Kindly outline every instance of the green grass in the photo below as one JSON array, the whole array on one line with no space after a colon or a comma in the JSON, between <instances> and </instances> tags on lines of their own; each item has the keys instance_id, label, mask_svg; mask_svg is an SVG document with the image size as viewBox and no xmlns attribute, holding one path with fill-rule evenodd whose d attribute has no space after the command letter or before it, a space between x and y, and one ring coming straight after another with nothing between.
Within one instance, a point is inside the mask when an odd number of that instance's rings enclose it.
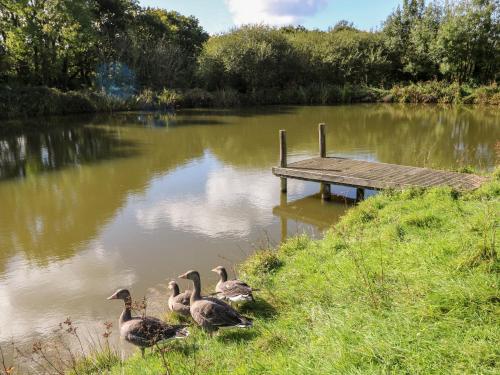
<instances>
[{"instance_id":1,"label":"green grass","mask_svg":"<svg viewBox=\"0 0 500 375\"><path fill-rule=\"evenodd\" d=\"M166 363L171 374L466 374L498 374L500 370L500 309L498 244L500 205L500 173L487 185L475 192L462 195L444 188L427 191L417 190L384 193L369 199L350 211L335 228L328 232L323 240L314 241L304 236L291 239L277 250L257 253L240 267L240 276L261 290L258 294L256 304L243 306L241 311L255 319L255 327L247 330L227 330L212 339L195 327L191 329L192 335L185 341L168 344L163 355L151 352L144 360L136 355L110 369L110 374L165 374Z\"/></svg>"}]
</instances>

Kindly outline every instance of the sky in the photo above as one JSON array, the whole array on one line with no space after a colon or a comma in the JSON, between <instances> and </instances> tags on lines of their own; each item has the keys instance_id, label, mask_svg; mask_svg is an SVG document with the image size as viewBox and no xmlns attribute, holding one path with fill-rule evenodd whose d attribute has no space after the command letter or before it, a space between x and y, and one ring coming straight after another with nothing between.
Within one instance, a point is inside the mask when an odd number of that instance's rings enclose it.
<instances>
[{"instance_id":1,"label":"sky","mask_svg":"<svg viewBox=\"0 0 500 375\"><path fill-rule=\"evenodd\" d=\"M354 23L356 27L366 30L378 28L392 10L400 4L403 0L139 0L142 6L158 7L170 10L175 10L184 15L193 15L199 19L203 28L211 34L227 31L234 26L251 23L260 23L278 26L294 24L300 24L311 29L316 28L325 30L334 25L340 20L345 19Z\"/></svg>"}]
</instances>

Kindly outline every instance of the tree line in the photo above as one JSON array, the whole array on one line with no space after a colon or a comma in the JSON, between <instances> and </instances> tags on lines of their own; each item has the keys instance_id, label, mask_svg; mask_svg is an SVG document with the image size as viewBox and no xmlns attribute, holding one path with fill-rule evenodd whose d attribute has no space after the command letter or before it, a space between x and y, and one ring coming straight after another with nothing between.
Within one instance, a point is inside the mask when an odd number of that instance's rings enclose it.
<instances>
[{"instance_id":1,"label":"tree line","mask_svg":"<svg viewBox=\"0 0 500 375\"><path fill-rule=\"evenodd\" d=\"M294 26L277 28L260 25L243 26L218 35L209 36L194 17L187 17L173 11L140 7L136 0L0 0L0 84L49 86L64 90L99 89L113 94L136 93L146 89L156 90L199 87L209 91L231 89L243 94L269 88L280 90L309 84L362 85L385 88L402 83L437 80L473 85L489 84L499 79L500 0L464 0L446 1L404 0L403 4L392 12L380 28L374 31L363 31L346 21L341 21L327 31L311 30Z\"/></svg>"}]
</instances>

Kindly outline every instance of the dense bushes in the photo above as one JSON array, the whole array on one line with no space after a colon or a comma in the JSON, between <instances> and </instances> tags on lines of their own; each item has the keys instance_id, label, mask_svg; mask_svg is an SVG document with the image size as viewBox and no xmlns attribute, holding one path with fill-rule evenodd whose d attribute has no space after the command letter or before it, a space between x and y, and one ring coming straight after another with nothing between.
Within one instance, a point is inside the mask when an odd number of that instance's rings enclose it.
<instances>
[{"instance_id":1,"label":"dense bushes","mask_svg":"<svg viewBox=\"0 0 500 375\"><path fill-rule=\"evenodd\" d=\"M500 89L496 84L476 88L455 84L450 85L444 82L430 81L430 82L406 85L397 85L389 90L348 84L343 86L322 84L298 85L290 86L285 90L273 88L255 90L247 93L241 93L231 88L209 91L199 88L183 90L164 90L157 92L147 88L135 96L124 98L88 91L62 91L57 89L44 87L26 87L15 89L0 89L0 118L79 113L142 110L172 110L179 107L187 108L204 107L229 108L241 106L268 105L321 105L378 102L461 104L483 104L500 106Z\"/></svg>"},{"instance_id":2,"label":"dense bushes","mask_svg":"<svg viewBox=\"0 0 500 375\"><path fill-rule=\"evenodd\" d=\"M328 31L308 30L303 27L287 27L277 28L260 25L248 25L209 38L194 18L159 9L142 8L133 0L90 0L86 2L70 2L66 0L50 0L39 2L5 0L0 10L0 87L18 87L24 85L55 87L63 91L46 90L48 95L38 95L40 88L20 90L4 90L3 112L41 114L123 108L159 109L168 106L214 106L223 107L266 104L327 104L378 101L441 103L474 103L499 104L497 82L500 63L499 3L495 0L463 0L443 3L436 1L407 0L390 15L380 30L367 32L358 30L346 21L342 21ZM35 97L26 104L22 104L31 94ZM94 101L92 95L106 98Z\"/></svg>"},{"instance_id":3,"label":"dense bushes","mask_svg":"<svg viewBox=\"0 0 500 375\"><path fill-rule=\"evenodd\" d=\"M405 86L395 85L389 92L390 101L405 103L431 103L454 104L481 104L500 105L500 88L495 84L484 86L477 88L472 88L466 85L460 85L457 83L449 84L445 82L433 81L423 83L411 84Z\"/></svg>"},{"instance_id":4,"label":"dense bushes","mask_svg":"<svg viewBox=\"0 0 500 375\"><path fill-rule=\"evenodd\" d=\"M325 88L332 85L341 87L348 85L383 87L387 88L396 84L423 81L444 81L475 86L496 81L498 72L500 51L498 20L499 14L498 2L465 0L443 5L437 2L431 2L426 6L423 0L405 0L403 6L392 13L380 31L370 32L359 31L344 20L328 31L309 30L299 27L274 28L263 26L245 26L227 33L211 37L204 45L198 61L199 84L210 90L225 88L231 88L245 94L274 89L282 93L291 88L308 86ZM454 89L455 85L443 89L444 84L437 87L441 93L428 93L439 98L423 98L425 102L450 101L450 97L462 97L454 93L443 93ZM333 100L313 100L317 102L329 102ZM432 89L432 85L426 84L425 88Z\"/></svg>"},{"instance_id":5,"label":"dense bushes","mask_svg":"<svg viewBox=\"0 0 500 375\"><path fill-rule=\"evenodd\" d=\"M135 89L150 88L159 90L165 87L185 87L192 84L198 53L208 34L200 27L197 18L183 16L173 11L140 7L135 0L97 0L79 1L59 0L31 1L3 0L0 6L0 82L56 87L64 90L88 88L99 84L99 77L112 78L113 66L124 66L130 73L130 77ZM110 87L104 86L105 91Z\"/></svg>"}]
</instances>

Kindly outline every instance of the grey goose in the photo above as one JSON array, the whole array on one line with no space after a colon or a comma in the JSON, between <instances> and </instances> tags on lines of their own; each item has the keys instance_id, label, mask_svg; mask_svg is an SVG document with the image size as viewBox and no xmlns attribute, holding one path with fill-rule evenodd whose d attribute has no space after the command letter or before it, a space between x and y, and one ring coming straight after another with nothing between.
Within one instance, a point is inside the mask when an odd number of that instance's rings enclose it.
<instances>
[{"instance_id":1,"label":"grey goose","mask_svg":"<svg viewBox=\"0 0 500 375\"><path fill-rule=\"evenodd\" d=\"M227 327L247 328L253 325L252 320L239 314L237 311L227 304L221 301L216 301L212 298L202 298L201 293L201 282L199 272L191 270L179 276L179 278L188 279L192 281L194 285L194 289L191 295L190 302L190 312L193 319L204 330L210 333L216 331L220 328Z\"/></svg>"},{"instance_id":2,"label":"grey goose","mask_svg":"<svg viewBox=\"0 0 500 375\"><path fill-rule=\"evenodd\" d=\"M167 287L171 290L171 294L168 300L168 306L171 311L179 314L185 316L190 316L190 303L191 291L187 290L180 294L179 285L174 281L170 281Z\"/></svg>"},{"instance_id":3,"label":"grey goose","mask_svg":"<svg viewBox=\"0 0 500 375\"><path fill-rule=\"evenodd\" d=\"M189 333L185 325L170 325L156 318L147 316L143 317L133 317L131 312L132 308L132 301L130 293L127 289L119 289L114 294L107 298L108 300L119 299L124 300L124 309L119 318L119 324L120 336L128 342L140 348L143 358L146 347L147 348L170 339L183 338L187 337Z\"/></svg>"},{"instance_id":4,"label":"grey goose","mask_svg":"<svg viewBox=\"0 0 500 375\"><path fill-rule=\"evenodd\" d=\"M221 266L219 266L211 270L219 275L219 280L215 289L217 297L227 300L231 302L237 303L255 301L252 288L247 284L242 281L238 280L228 280L227 272L225 268Z\"/></svg>"}]
</instances>

